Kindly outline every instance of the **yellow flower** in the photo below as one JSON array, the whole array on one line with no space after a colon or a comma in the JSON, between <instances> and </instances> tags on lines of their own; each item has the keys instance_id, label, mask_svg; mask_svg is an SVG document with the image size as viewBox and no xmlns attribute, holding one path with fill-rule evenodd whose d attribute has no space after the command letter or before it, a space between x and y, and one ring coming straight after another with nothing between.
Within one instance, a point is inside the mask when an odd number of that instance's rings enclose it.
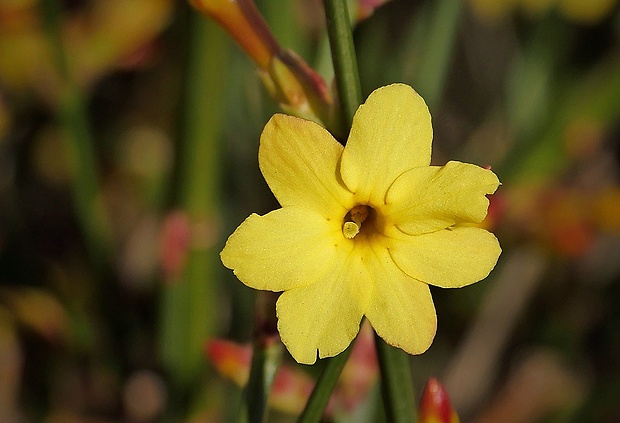
<instances>
[{"instance_id":1,"label":"yellow flower","mask_svg":"<svg viewBox=\"0 0 620 423\"><path fill-rule=\"evenodd\" d=\"M230 236L221 254L222 261L247 286L260 290L284 291L277 301L278 330L291 355L300 363L313 364L319 358L334 356L345 350L358 332L361 319L365 316L379 335L388 343L413 354L422 353L429 347L436 331L436 317L429 286L461 287L485 278L495 265L501 250L495 235L472 225L485 219L488 206L486 195L495 192L500 182L490 170L464 163L450 162L442 167L430 166L432 131L429 111L422 99L409 85L395 84L375 90L356 112L346 147L342 147L325 129L313 122L277 113L266 125L260 139L259 164L266 181L282 207L263 216L252 214Z\"/></svg>"}]
</instances>

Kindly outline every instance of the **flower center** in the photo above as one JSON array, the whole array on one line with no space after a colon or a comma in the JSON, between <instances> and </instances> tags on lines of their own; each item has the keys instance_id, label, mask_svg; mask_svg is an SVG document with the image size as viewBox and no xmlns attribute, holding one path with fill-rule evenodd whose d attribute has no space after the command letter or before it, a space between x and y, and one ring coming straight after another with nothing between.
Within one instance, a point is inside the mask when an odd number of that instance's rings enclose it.
<instances>
[{"instance_id":1,"label":"flower center","mask_svg":"<svg viewBox=\"0 0 620 423\"><path fill-rule=\"evenodd\" d=\"M368 218L369 214L369 206L363 205L357 205L350 210L345 217L345 220L342 227L343 235L348 239L352 239L360 232L363 222Z\"/></svg>"}]
</instances>

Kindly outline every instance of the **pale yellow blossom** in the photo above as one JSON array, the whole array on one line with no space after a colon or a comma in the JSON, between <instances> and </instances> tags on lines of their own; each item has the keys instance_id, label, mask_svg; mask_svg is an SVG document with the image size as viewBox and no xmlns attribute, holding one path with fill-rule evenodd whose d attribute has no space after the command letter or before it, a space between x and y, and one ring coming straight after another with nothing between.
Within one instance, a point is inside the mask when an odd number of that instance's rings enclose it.
<instances>
[{"instance_id":1,"label":"pale yellow blossom","mask_svg":"<svg viewBox=\"0 0 620 423\"><path fill-rule=\"evenodd\" d=\"M395 84L375 90L356 112L346 147L339 144L324 128L313 122L278 113L267 123L261 136L259 152L259 164L266 181L282 207L263 216L252 214L230 236L221 255L222 261L246 285L260 290L284 291L277 303L278 330L291 355L300 363L313 364L317 359L336 355L344 350L358 333L361 319L365 316L378 334L388 343L413 354L423 353L430 345L436 332L436 315L428 284L443 287L461 287L485 278L495 265L501 250L494 235L472 224L480 223L487 214L488 195L497 189L499 181L492 171L470 164L451 162L442 167L430 166L432 133L430 115L422 98L408 85Z\"/></svg>"}]
</instances>

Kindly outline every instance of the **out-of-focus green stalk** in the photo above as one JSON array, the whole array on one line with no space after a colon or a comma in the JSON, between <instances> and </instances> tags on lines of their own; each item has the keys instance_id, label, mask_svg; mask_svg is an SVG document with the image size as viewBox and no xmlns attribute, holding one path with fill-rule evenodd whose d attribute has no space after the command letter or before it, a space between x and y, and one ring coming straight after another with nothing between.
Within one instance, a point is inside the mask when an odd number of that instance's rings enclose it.
<instances>
[{"instance_id":1,"label":"out-of-focus green stalk","mask_svg":"<svg viewBox=\"0 0 620 423\"><path fill-rule=\"evenodd\" d=\"M565 41L571 37L571 26L554 15L538 21L529 39L515 57L507 75L506 83L505 102L507 116L511 126L522 140L537 138L544 127L555 116L556 111L552 104L561 88L561 70L570 49Z\"/></svg>"},{"instance_id":2,"label":"out-of-focus green stalk","mask_svg":"<svg viewBox=\"0 0 620 423\"><path fill-rule=\"evenodd\" d=\"M588 73L558 89L557 99L552 106L553 116L546 125L535 137L523 138L506 157L505 161L499 165L497 171L502 177L502 181L534 181L556 177L570 163L566 145L566 139L572 125L583 123L592 125L602 130L612 128L617 124L620 111L620 60L615 57L607 61L604 61Z\"/></svg>"},{"instance_id":3,"label":"out-of-focus green stalk","mask_svg":"<svg viewBox=\"0 0 620 423\"><path fill-rule=\"evenodd\" d=\"M107 217L99 197L100 191L98 176L98 166L88 115L85 97L80 88L74 80L69 67L61 33L62 4L54 0L41 0L40 5L47 34L60 78L60 90L57 107L58 118L62 129L71 168L71 178L75 211L91 258L97 266L101 266L107 259L111 242Z\"/></svg>"},{"instance_id":4,"label":"out-of-focus green stalk","mask_svg":"<svg viewBox=\"0 0 620 423\"><path fill-rule=\"evenodd\" d=\"M295 15L296 9L299 5L294 2L285 1L261 0L256 2L263 15L268 23L275 37L283 48L292 50L302 57L307 55L309 48L307 33L302 26L299 25L298 20L292 17Z\"/></svg>"},{"instance_id":5,"label":"out-of-focus green stalk","mask_svg":"<svg viewBox=\"0 0 620 423\"><path fill-rule=\"evenodd\" d=\"M227 72L228 50L227 37L216 24L202 18L193 12L190 17L190 41L183 109L183 124L177 197L178 204L190 219L192 239L184 269L176 280L169 281L163 288L162 299L160 348L161 359L175 381L182 387L187 387L201 377L204 362L203 345L208 336L212 334L217 322L217 302L215 288L216 274L219 267L218 252L216 245L220 164L220 146L224 105L224 91Z\"/></svg>"},{"instance_id":6,"label":"out-of-focus green stalk","mask_svg":"<svg viewBox=\"0 0 620 423\"><path fill-rule=\"evenodd\" d=\"M415 71L414 86L425 100L430 110L436 110L441 98L445 84L446 75L449 67L457 31L460 20L460 16L463 5L463 1L445 0L439 0L428 4L432 9L423 42L420 46L421 50Z\"/></svg>"},{"instance_id":7,"label":"out-of-focus green stalk","mask_svg":"<svg viewBox=\"0 0 620 423\"><path fill-rule=\"evenodd\" d=\"M416 423L418 414L416 410L414 392L410 368L410 356L402 350L391 346L385 343L379 336L375 336L375 341L381 372L381 389L387 421L393 423Z\"/></svg>"}]
</instances>

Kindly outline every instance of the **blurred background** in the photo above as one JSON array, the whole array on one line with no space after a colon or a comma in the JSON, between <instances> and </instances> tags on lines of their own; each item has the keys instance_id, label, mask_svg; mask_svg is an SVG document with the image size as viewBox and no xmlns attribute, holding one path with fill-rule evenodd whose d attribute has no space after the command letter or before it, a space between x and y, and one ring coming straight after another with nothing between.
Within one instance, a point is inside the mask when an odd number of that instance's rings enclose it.
<instances>
[{"instance_id":1,"label":"blurred background","mask_svg":"<svg viewBox=\"0 0 620 423\"><path fill-rule=\"evenodd\" d=\"M219 262L218 254L228 234L251 212L265 213L278 206L258 171L257 150L261 127L279 108L258 76L255 64L224 30L180 0L0 0L0 422L238 422L249 366L253 334L261 319L254 304L273 303L238 282ZM410 360L418 396L429 375L442 381L463 421L488 422L620 422L620 10L615 0L415 0L351 2L357 24L354 32L364 96L388 82L408 82L426 99L433 117L435 165L454 159L492 167L504 184L492 198L486 226L498 236L504 251L494 272L484 281L459 290L433 290L440 326L431 350ZM332 85L333 74L321 1L314 0L255 1L279 44L298 53ZM382 421L372 340L364 330L326 415L326 421L347 422ZM297 366L284 351L270 399L271 421L292 422L303 406L320 367Z\"/></svg>"}]
</instances>

